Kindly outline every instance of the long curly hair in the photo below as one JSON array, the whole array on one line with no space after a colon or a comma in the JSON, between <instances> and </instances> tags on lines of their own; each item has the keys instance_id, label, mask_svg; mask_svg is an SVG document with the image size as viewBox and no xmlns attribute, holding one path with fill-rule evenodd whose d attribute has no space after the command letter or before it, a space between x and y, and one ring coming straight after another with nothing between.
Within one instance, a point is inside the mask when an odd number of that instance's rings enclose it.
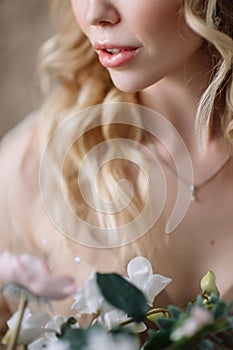
<instances>
[{"instance_id":1,"label":"long curly hair","mask_svg":"<svg viewBox=\"0 0 233 350\"><path fill-rule=\"evenodd\" d=\"M206 130L216 127L220 130L223 136L227 130L227 136L232 140L233 95L232 67L233 63L233 3L226 0L201 1L195 0L188 0L184 2L186 19L189 26L204 39L212 59L212 78L209 85L200 100L196 119L199 130L204 125Z\"/></svg>"},{"instance_id":2,"label":"long curly hair","mask_svg":"<svg viewBox=\"0 0 233 350\"><path fill-rule=\"evenodd\" d=\"M42 78L42 86L46 92L46 98L41 110L43 131L44 135L43 142L47 142L58 126L71 115L80 111L87 111L76 116L70 127L65 127L62 133L50 143L49 151L50 159L47 180L47 185L52 198L51 201L59 206L59 198L55 198L60 181L60 164L58 160L67 144L71 146L62 167L62 175L63 189L74 212L85 221L100 227L117 227L120 223L125 224L132 220L142 211L147 195L147 189L145 189L142 171L122 158L123 154L136 153L135 157L143 158L138 149L120 149L109 148L103 152L111 152L111 158L115 162L107 162L102 168L97 181L101 194L112 202L116 186L121 179L128 179L133 186L134 193L129 205L120 214L114 215L110 213L106 204L106 213L96 210L85 202L81 192L77 185L77 174L86 155L94 147L109 139L120 138L126 138L142 143L147 136L140 128L128 125L123 127L114 122L116 114L115 108L112 114L110 124L104 123L106 117L103 109L99 109L97 115L88 107L109 102L129 102L135 104L139 103L137 93L130 94L121 92L114 86L106 69L101 66L97 56L89 41L81 31L76 22L69 1L54 0L53 7L56 12L56 34L43 45L41 52L40 70ZM233 2L228 0L184 0L184 13L186 21L190 28L203 38L203 43L209 51L212 58L212 77L208 87L201 97L197 111L196 123L199 130L215 130L233 140L233 93L232 70L233 44ZM92 192L93 200L97 207L99 199L93 185L93 173L90 167L81 186L89 188ZM125 196L131 197L131 189L122 190L121 195L125 204ZM82 134L74 143L74 134ZM136 115L138 119L140 124L140 116ZM95 122L98 117L98 126Z\"/></svg>"}]
</instances>

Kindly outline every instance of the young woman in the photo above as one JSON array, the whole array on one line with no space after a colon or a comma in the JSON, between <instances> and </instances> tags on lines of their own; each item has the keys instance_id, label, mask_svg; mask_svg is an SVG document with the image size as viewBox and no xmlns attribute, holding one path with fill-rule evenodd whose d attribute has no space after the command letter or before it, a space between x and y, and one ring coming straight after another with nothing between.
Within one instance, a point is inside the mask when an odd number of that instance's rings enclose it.
<instances>
[{"instance_id":1,"label":"young woman","mask_svg":"<svg viewBox=\"0 0 233 350\"><path fill-rule=\"evenodd\" d=\"M48 94L40 111L34 113L3 140L1 149L0 202L1 250L11 250L17 253L26 251L46 257L52 271L74 275L78 285L83 285L93 270L124 273L128 260L137 255L143 255L151 261L155 272L172 278L172 282L156 299L156 305L183 304L199 292L199 280L209 269L215 272L222 297L230 300L233 296L232 255L233 237L233 164L231 154L233 103L232 68L233 44L233 2L226 0L86 0L71 0L72 5L63 1L57 2L58 33L45 44L42 50L41 68L43 76L42 82ZM57 305L57 313L70 314L70 301Z\"/></svg>"}]
</instances>

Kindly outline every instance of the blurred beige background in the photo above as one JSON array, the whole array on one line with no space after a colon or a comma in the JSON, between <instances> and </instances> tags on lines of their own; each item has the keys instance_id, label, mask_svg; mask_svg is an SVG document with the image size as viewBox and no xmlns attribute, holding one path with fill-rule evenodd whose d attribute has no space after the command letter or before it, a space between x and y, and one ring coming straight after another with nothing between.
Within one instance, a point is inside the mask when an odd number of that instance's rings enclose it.
<instances>
[{"instance_id":1,"label":"blurred beige background","mask_svg":"<svg viewBox=\"0 0 233 350\"><path fill-rule=\"evenodd\" d=\"M51 30L49 22L49 10L50 0L0 0L0 137L8 130L12 128L20 119L34 109L38 107L41 101L41 97L36 71L38 50L41 44L45 40L50 36Z\"/></svg>"}]
</instances>

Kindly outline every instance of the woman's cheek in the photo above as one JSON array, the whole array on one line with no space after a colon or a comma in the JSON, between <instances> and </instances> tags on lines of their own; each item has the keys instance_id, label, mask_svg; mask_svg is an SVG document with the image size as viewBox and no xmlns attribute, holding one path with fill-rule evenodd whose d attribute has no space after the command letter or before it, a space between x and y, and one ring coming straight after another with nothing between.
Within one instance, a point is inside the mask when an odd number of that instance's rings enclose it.
<instances>
[{"instance_id":1,"label":"woman's cheek","mask_svg":"<svg viewBox=\"0 0 233 350\"><path fill-rule=\"evenodd\" d=\"M72 8L73 9L73 13L78 24L81 30L86 34L87 34L87 28L86 15L86 11L85 4L83 5L80 0L71 0Z\"/></svg>"},{"instance_id":2,"label":"woman's cheek","mask_svg":"<svg viewBox=\"0 0 233 350\"><path fill-rule=\"evenodd\" d=\"M169 35L169 33L176 31L176 33L181 20L180 9L180 5L181 1L173 0L168 0L164 1L158 0L146 0L136 9L134 9L132 17L128 18L129 27L132 33L142 42L153 41L153 38L157 38L161 35ZM151 1L151 6L145 6L146 1Z\"/></svg>"}]
</instances>

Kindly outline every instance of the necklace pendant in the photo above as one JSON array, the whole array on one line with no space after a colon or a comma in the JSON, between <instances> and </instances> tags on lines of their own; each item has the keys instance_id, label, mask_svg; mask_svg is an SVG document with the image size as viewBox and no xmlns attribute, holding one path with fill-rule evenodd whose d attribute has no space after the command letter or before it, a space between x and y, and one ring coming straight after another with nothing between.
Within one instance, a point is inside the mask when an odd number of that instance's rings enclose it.
<instances>
[{"instance_id":1,"label":"necklace pendant","mask_svg":"<svg viewBox=\"0 0 233 350\"><path fill-rule=\"evenodd\" d=\"M194 202L197 200L196 193L197 195L197 186L196 188L195 184L191 184L193 185L190 185L191 197L191 201Z\"/></svg>"}]
</instances>

